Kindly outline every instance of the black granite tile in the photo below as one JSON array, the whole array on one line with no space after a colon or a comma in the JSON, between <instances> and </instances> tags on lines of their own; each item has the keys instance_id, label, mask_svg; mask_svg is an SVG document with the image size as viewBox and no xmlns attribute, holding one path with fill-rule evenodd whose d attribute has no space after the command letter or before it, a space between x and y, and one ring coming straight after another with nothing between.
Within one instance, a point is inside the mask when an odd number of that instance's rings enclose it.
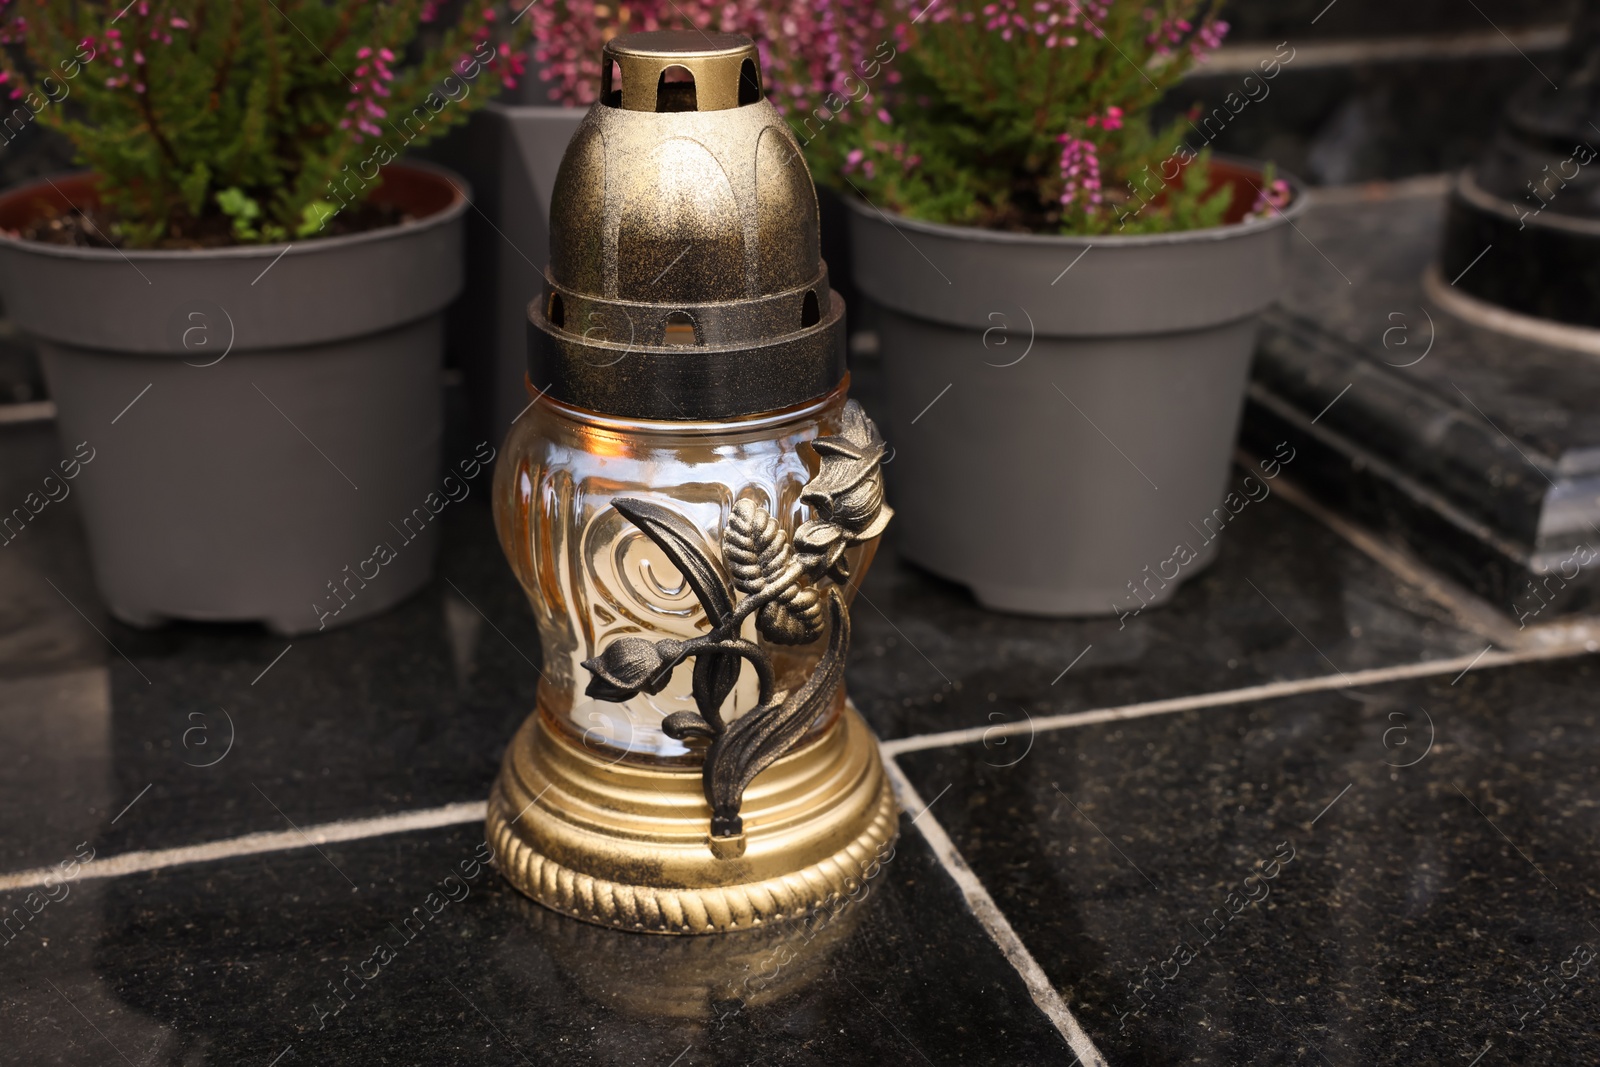
<instances>
[{"instance_id":1,"label":"black granite tile","mask_svg":"<svg viewBox=\"0 0 1600 1067\"><path fill-rule=\"evenodd\" d=\"M500 554L485 501L475 496L460 505L446 531L439 578L421 594L376 618L292 642L255 629L191 625L140 634L121 627L113 638L133 661L111 660L113 761L118 782L130 794L153 782L151 792L104 840L111 849L151 847L295 824L389 812L485 796L507 741L534 705L539 647L531 612ZM209 767L231 734L235 743L226 758Z\"/></svg>"},{"instance_id":2,"label":"black granite tile","mask_svg":"<svg viewBox=\"0 0 1600 1067\"><path fill-rule=\"evenodd\" d=\"M1290 440L1301 454L1297 479L1327 507L1406 545L1418 557L1518 623L1518 629L1559 621L1560 617L1591 612L1600 601L1600 573L1591 568L1573 573L1574 547L1588 540L1580 535L1564 545L1545 563L1568 577L1535 570L1533 552L1424 487L1339 434L1315 433L1306 425L1311 416L1270 395L1257 382L1246 405L1242 437L1250 442ZM1340 360L1317 367L1318 376L1349 364ZM1419 411L1416 424L1428 422Z\"/></svg>"},{"instance_id":3,"label":"black granite tile","mask_svg":"<svg viewBox=\"0 0 1600 1067\"><path fill-rule=\"evenodd\" d=\"M105 617L96 600L71 482L43 484L62 457L52 424L0 425L0 516L8 516L34 493L35 507L49 491L61 498L44 504L25 526L0 532L0 752L5 752L0 787L0 866L11 867L52 861L62 835L79 830L76 843L109 817L109 693L104 664L109 648L94 627L106 628Z\"/></svg>"},{"instance_id":4,"label":"black granite tile","mask_svg":"<svg viewBox=\"0 0 1600 1067\"><path fill-rule=\"evenodd\" d=\"M977 744L902 756L902 765L924 795L945 794L933 810L1112 1064L1467 1064L1491 1045L1483 1063L1591 1063L1600 1060L1600 1032L1591 1023L1600 997L1600 829L1592 815L1599 798L1600 716L1593 699L1600 662L1588 657L1349 690L1039 734L1025 760L1002 768Z\"/></svg>"},{"instance_id":5,"label":"black granite tile","mask_svg":"<svg viewBox=\"0 0 1600 1067\"><path fill-rule=\"evenodd\" d=\"M0 533L0 680L98 665L110 650L93 628L104 625L105 616L95 595L72 481L61 481L58 463L73 456L73 448L61 449L53 422L0 425L0 517L11 521ZM24 525L15 514L17 509L30 518Z\"/></svg>"},{"instance_id":6,"label":"black granite tile","mask_svg":"<svg viewBox=\"0 0 1600 1067\"><path fill-rule=\"evenodd\" d=\"M1282 55L1294 57L1271 82L1244 81L1245 73L1206 73L1203 69L1171 89L1156 112L1161 123L1177 119L1193 106L1204 116L1223 106L1226 123L1216 118L1203 131L1187 131L1187 143L1196 149L1209 145L1216 151L1270 162L1316 185L1339 185L1453 170L1473 162L1491 141L1498 115L1513 91L1538 74L1518 55L1359 61L1335 65L1294 65L1301 49L1325 38L1296 32L1270 39L1267 55L1283 41ZM1534 49L1528 57L1539 66L1555 70L1557 52ZM1224 105L1230 93L1234 94L1235 115Z\"/></svg>"},{"instance_id":7,"label":"black granite tile","mask_svg":"<svg viewBox=\"0 0 1600 1067\"><path fill-rule=\"evenodd\" d=\"M89 840L102 851L168 847L241 834L485 797L506 743L534 704L539 649L531 612L502 559L484 498L474 495L447 514L439 578L420 594L372 620L291 641L252 626L181 624L143 632L95 616L115 651L89 629L93 658L104 661L110 677L97 697L94 678L73 672L36 676L0 689L0 738L13 742L35 772L0 777L0 808L27 815L0 833L0 863L9 868L52 861L54 842ZM40 604L54 596L44 578L76 586L74 599L95 612L87 573L35 558L5 577L6 589L41 587ZM43 796L37 786L66 766L76 772ZM64 719L48 713L52 699L72 712Z\"/></svg>"},{"instance_id":8,"label":"black granite tile","mask_svg":"<svg viewBox=\"0 0 1600 1067\"><path fill-rule=\"evenodd\" d=\"M1052 620L1003 615L980 609L965 590L900 561L888 547L880 553L852 610L853 642L847 682L851 696L881 736L890 737L1019 721L1024 718L1240 687L1269 681L1379 666L1477 653L1487 639L1460 627L1443 608L1274 494L1244 513L1225 531L1212 567L1183 586L1169 603L1134 616Z\"/></svg>"},{"instance_id":9,"label":"black granite tile","mask_svg":"<svg viewBox=\"0 0 1600 1067\"><path fill-rule=\"evenodd\" d=\"M43 399L46 393L42 370L35 345L28 339L20 335L9 321L0 320L0 414L6 411L4 405L29 403Z\"/></svg>"},{"instance_id":10,"label":"black granite tile","mask_svg":"<svg viewBox=\"0 0 1600 1067\"><path fill-rule=\"evenodd\" d=\"M1425 558L1512 616L1536 622L1592 609L1600 599L1600 579L1592 568L1580 569L1600 515L1600 364L1578 353L1487 330L1456 318L1424 295L1422 276L1437 254L1443 195L1439 189L1378 187L1366 198L1314 205L1294 242L1282 311L1269 314L1253 372L1254 385L1241 436L1255 447L1288 437L1308 453L1299 477L1325 499L1371 526L1391 530ZM1559 569L1550 586L1535 590L1529 584Z\"/></svg>"},{"instance_id":11,"label":"black granite tile","mask_svg":"<svg viewBox=\"0 0 1600 1067\"><path fill-rule=\"evenodd\" d=\"M912 828L856 904L804 926L711 938L669 938L613 932L556 916L524 899L487 868L468 878L482 845L479 826L462 827L336 845L207 864L73 886L65 900L47 905L1 953L0 1022L7 1036L0 1060L37 1065L128 1062L197 1065L565 1063L693 1067L711 1064L1067 1064L1073 1057Z\"/></svg>"},{"instance_id":12,"label":"black granite tile","mask_svg":"<svg viewBox=\"0 0 1600 1067\"><path fill-rule=\"evenodd\" d=\"M1222 16L1232 25L1229 42L1266 39L1278 40L1286 36L1344 40L1404 35L1492 32L1496 25L1509 32L1528 27L1566 24L1575 6L1572 0L1479 0L1467 5L1447 0L1423 0L1400 4L1374 0L1230 0L1222 6Z\"/></svg>"},{"instance_id":13,"label":"black granite tile","mask_svg":"<svg viewBox=\"0 0 1600 1067\"><path fill-rule=\"evenodd\" d=\"M1556 461L1570 453L1594 452L1600 444L1600 362L1565 350L1483 329L1448 314L1423 296L1422 275L1437 255L1445 197L1437 190L1379 189L1362 199L1316 205L1297 223L1305 238L1294 240L1282 306L1328 333L1359 347L1391 380L1417 386L1444 400L1502 447L1503 465L1481 476L1514 485L1530 479L1543 487L1541 476L1505 444L1496 425L1530 452ZM1358 416L1358 406L1340 404L1323 420L1336 430ZM1572 456L1565 467L1593 467L1600 467L1600 458ZM1473 408L1474 404L1493 421L1493 427ZM1363 433L1364 424L1356 423L1351 432ZM1435 462L1451 462L1447 454Z\"/></svg>"}]
</instances>

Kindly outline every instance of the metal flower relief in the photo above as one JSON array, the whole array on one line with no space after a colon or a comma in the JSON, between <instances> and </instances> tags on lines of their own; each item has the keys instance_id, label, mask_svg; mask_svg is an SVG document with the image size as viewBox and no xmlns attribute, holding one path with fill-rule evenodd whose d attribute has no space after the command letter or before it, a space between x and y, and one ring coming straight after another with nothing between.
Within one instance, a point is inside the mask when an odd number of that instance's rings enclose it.
<instances>
[{"instance_id":1,"label":"metal flower relief","mask_svg":"<svg viewBox=\"0 0 1600 1067\"><path fill-rule=\"evenodd\" d=\"M728 838L742 833L741 805L744 791L754 777L786 753L805 732L832 697L842 677L849 640L849 618L840 589L851 577L843 554L850 545L877 538L893 515L884 503L881 467L884 440L855 401L843 409L841 433L811 441L821 466L799 497L814 515L790 535L768 511L748 498L739 500L721 534L721 569L706 551L700 531L674 511L648 501L619 497L612 505L660 547L681 572L704 609L712 628L689 641L620 637L582 665L593 674L585 693L595 699L617 702L663 690L679 663L695 659L692 692L699 712L680 711L665 717L663 731L678 741L707 740L702 786L712 810L711 836ZM744 622L754 612L757 632L768 642L783 645L807 644L829 633L827 649L808 681L792 691L776 691L772 659L760 646L739 636ZM758 678L758 706L727 723L720 710L747 660Z\"/></svg>"}]
</instances>

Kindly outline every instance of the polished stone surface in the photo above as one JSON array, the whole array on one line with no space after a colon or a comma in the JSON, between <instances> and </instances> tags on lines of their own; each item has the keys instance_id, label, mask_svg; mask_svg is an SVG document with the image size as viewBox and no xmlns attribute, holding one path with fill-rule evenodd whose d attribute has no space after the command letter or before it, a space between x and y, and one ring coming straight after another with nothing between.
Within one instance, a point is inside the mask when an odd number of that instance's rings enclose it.
<instances>
[{"instance_id":1,"label":"polished stone surface","mask_svg":"<svg viewBox=\"0 0 1600 1067\"><path fill-rule=\"evenodd\" d=\"M46 699L78 711L0 717L0 738L25 754L19 775L0 779L0 807L26 806L36 795L53 798L15 832L0 835L0 862L7 868L50 862L66 836L116 853L426 807L486 796L505 745L535 700L539 652L532 615L501 558L484 498L475 494L447 514L439 579L421 594L368 622L290 641L253 627L183 624L142 632L107 619L95 604L69 496L48 541L31 530L11 548L35 552L12 566L29 607L14 623L15 654L0 658L0 672L27 672L11 685L18 707ZM963 590L897 560L890 546L876 560L854 611L853 652L846 680L853 698L881 737L996 725L1040 715L1149 700L1410 661L1473 655L1487 643L1439 605L1273 495L1244 512L1223 532L1218 560L1163 607L1120 618L1040 620L984 612ZM48 430L11 432L41 457L53 454ZM48 620L49 656L33 636L35 618ZM57 676L61 667L104 666Z\"/></svg>"},{"instance_id":2,"label":"polished stone surface","mask_svg":"<svg viewBox=\"0 0 1600 1067\"><path fill-rule=\"evenodd\" d=\"M96 597L74 495L48 506L0 552L0 742L18 756L0 779L0 810L32 809L31 816L0 832L0 864L7 869L51 860L60 838L84 830L103 851L164 847L232 834L446 803L485 795L504 745L533 703L539 649L530 611L505 569L483 494L477 492L445 516L447 529L438 578L424 593L365 623L290 642L252 626L175 625L156 631L138 631L109 619ZM0 426L0 493L17 502L63 455L51 425Z\"/></svg>"},{"instance_id":3,"label":"polished stone surface","mask_svg":"<svg viewBox=\"0 0 1600 1067\"><path fill-rule=\"evenodd\" d=\"M1535 192L1518 190L1496 203L1505 213L1481 207L1460 196L1452 199L1439 252L1440 269L1446 279L1460 277L1458 288L1479 299L1520 314L1593 329L1600 328L1600 313L1593 296L1600 288L1600 238L1592 230L1600 205L1593 192L1574 188L1563 197L1560 178L1547 182L1556 192L1545 208ZM1576 170L1579 157L1544 154L1536 160L1516 159L1516 176L1526 182L1544 180L1544 167L1549 166L1564 174ZM1600 152L1586 142L1590 139L1574 138L1576 150L1591 163ZM1589 227L1572 224L1581 211Z\"/></svg>"},{"instance_id":4,"label":"polished stone surface","mask_svg":"<svg viewBox=\"0 0 1600 1067\"><path fill-rule=\"evenodd\" d=\"M1344 35L1305 31L1303 23L1250 46L1252 52L1293 57L1272 82L1244 81L1249 71L1213 72L1201 68L1170 91L1158 110L1163 123L1178 120L1191 107L1197 108L1196 125L1221 106L1226 110L1203 131L1185 133L1190 146L1273 163L1315 185L1340 185L1449 171L1475 161L1490 141L1495 117L1509 95L1535 74L1526 60L1507 49L1504 54L1452 57L1446 52L1427 56L1428 41L1420 42L1421 53L1397 60L1378 53L1363 57L1356 42L1352 58L1316 64L1312 46L1349 44ZM1554 64L1558 52L1534 48L1529 57L1543 67ZM1340 0L1316 30L1338 14L1349 0ZM1388 11L1404 12L1406 5L1386 4ZM1442 34L1434 40L1436 48L1449 38Z\"/></svg>"},{"instance_id":5,"label":"polished stone surface","mask_svg":"<svg viewBox=\"0 0 1600 1067\"><path fill-rule=\"evenodd\" d=\"M1600 1061L1600 1032L1593 1024L1600 974L1595 878L1600 856L1594 766L1600 755L1599 662L1586 658L1314 694L1039 734L1022 761L1002 767L978 744L904 755L902 765L925 796L944 795L933 810L1112 1064L1466 1064L1492 1043L1484 1063L1591 1063Z\"/></svg>"},{"instance_id":6,"label":"polished stone surface","mask_svg":"<svg viewBox=\"0 0 1600 1067\"><path fill-rule=\"evenodd\" d=\"M52 898L0 890L0 1064L641 1064L1074 1064L1061 1025L1037 1005L1058 993L1111 1064L1468 1063L1487 1045L1507 1062L1591 1062L1599 1051L1586 1018L1600 937L1583 912L1596 875L1594 660L1457 669L1516 628L1387 569L1287 499L1317 461L1310 450L1290 461L1277 490L1228 525L1216 561L1160 608L1100 619L1042 620L982 612L965 591L901 561L886 543L856 603L848 685L863 714L890 743L924 747L897 757L928 807L901 817L902 839L860 905L801 929L706 939L653 938L592 928L544 912L472 862L483 833L474 820L302 848L296 831L341 820L400 815L483 800L506 743L534 700L540 654L530 611L504 565L481 493L447 514L437 581L389 613L293 642L252 627L180 625L142 633L107 619L96 599L74 498L49 506L0 557L0 880L18 869L280 832L276 850L69 883ZM62 454L49 425L0 426L0 494L19 499ZM1211 915L1286 840L1296 849L1258 905L1241 904L1213 940L1175 928ZM1040 717L1209 694L1209 708L1042 730ZM1297 273L1289 299L1329 337L1366 321ZM1340 690L1341 673L1385 667L1431 671L1425 679ZM1224 692L1286 680L1318 691L1242 705ZM862 360L853 383L870 411L881 399L876 364ZM1021 940L997 942L987 892ZM447 452L470 452L457 402ZM916 736L961 729L984 732L958 744ZM1551 977L1547 1007L1533 1011L1533 982ZM1054 992L1024 983L1030 955ZM1169 964L1181 935L1198 954ZM946 828L960 856L937 855Z\"/></svg>"},{"instance_id":7,"label":"polished stone surface","mask_svg":"<svg viewBox=\"0 0 1600 1067\"><path fill-rule=\"evenodd\" d=\"M1168 604L1123 617L1051 620L999 614L981 609L966 591L881 551L853 611L853 656L847 677L852 696L881 737L896 737L951 729L996 726L1032 717L1174 697L1411 661L1473 655L1488 643L1444 608L1276 495L1243 511L1221 536L1218 557L1209 569L1185 584Z\"/></svg>"},{"instance_id":8,"label":"polished stone surface","mask_svg":"<svg viewBox=\"0 0 1600 1067\"><path fill-rule=\"evenodd\" d=\"M1531 26L1562 25L1570 17L1574 7L1572 0L1477 0L1470 4L1458 4L1448 0L1416 0L1401 4L1373 0L1240 0L1228 0L1222 6L1222 17L1231 24L1230 40L1280 39L1288 35L1343 40L1409 35L1490 31L1497 25L1511 33Z\"/></svg>"},{"instance_id":9,"label":"polished stone surface","mask_svg":"<svg viewBox=\"0 0 1600 1067\"><path fill-rule=\"evenodd\" d=\"M1488 330L1454 316L1424 294L1422 276L1437 254L1444 193L1442 183L1379 186L1314 206L1298 225L1282 309L1269 314L1255 366L1243 437L1257 446L1288 437L1307 454L1299 477L1322 497L1372 525L1390 529L1429 561L1512 616L1539 623L1568 613L1593 611L1600 594L1594 568L1579 569L1600 555L1600 364L1586 354ZM1550 587L1534 592L1527 583L1559 569L1561 574ZM1489 247L1485 264L1503 251Z\"/></svg>"},{"instance_id":10,"label":"polished stone surface","mask_svg":"<svg viewBox=\"0 0 1600 1067\"><path fill-rule=\"evenodd\" d=\"M36 1066L98 1063L227 1064L605 1064L652 1067L718 1064L965 1063L1001 1065L1067 1063L1066 1044L1034 1006L1016 973L982 932L916 832L908 833L853 906L819 914L810 925L715 938L666 938L609 931L560 918L525 900L477 860L486 855L480 826L464 826L268 855L184 867L107 882L81 882L42 910L0 956L7 981L0 989L1 1062Z\"/></svg>"},{"instance_id":11,"label":"polished stone surface","mask_svg":"<svg viewBox=\"0 0 1600 1067\"><path fill-rule=\"evenodd\" d=\"M1498 427L1534 455L1556 462L1572 453L1561 473L1576 473L1578 465L1600 470L1600 362L1565 350L1482 329L1445 312L1424 296L1421 276L1436 256L1444 207L1443 180L1427 183L1376 185L1316 203L1297 225L1304 234L1291 241L1292 256L1282 306L1291 314L1311 322L1326 333L1361 349L1372 365L1388 371L1383 384L1417 387L1448 402L1467 429L1499 443L1496 466L1481 470L1468 460L1455 463L1457 477L1474 476L1479 486L1545 484L1494 427ZM1358 406L1339 404L1321 421L1335 428L1365 429ZM1433 320L1433 333L1421 309L1425 304ZM1490 248L1481 262L1487 262L1499 250Z\"/></svg>"}]
</instances>

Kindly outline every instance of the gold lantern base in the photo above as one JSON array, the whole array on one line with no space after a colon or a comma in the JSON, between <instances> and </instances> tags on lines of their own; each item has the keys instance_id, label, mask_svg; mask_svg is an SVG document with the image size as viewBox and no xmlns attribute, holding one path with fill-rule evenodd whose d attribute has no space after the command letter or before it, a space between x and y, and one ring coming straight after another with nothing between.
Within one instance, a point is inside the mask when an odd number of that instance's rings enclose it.
<instances>
[{"instance_id":1,"label":"gold lantern base","mask_svg":"<svg viewBox=\"0 0 1600 1067\"><path fill-rule=\"evenodd\" d=\"M707 934L754 928L807 917L818 909L854 896L886 860L898 830L898 815L876 743L858 713L849 706L833 725L762 772L745 791L742 809L744 832L736 838L710 838L710 815L698 767L650 767L606 759L548 725L542 712L530 716L512 740L488 804L487 834L503 874L521 892L553 910L585 921L632 931L667 934Z\"/></svg>"}]
</instances>

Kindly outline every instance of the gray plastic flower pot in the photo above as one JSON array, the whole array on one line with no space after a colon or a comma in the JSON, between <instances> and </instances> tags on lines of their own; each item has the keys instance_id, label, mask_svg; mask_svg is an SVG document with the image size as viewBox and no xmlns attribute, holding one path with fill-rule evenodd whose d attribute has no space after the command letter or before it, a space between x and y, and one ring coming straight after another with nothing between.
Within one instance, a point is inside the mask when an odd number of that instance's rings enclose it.
<instances>
[{"instance_id":1,"label":"gray plastic flower pot","mask_svg":"<svg viewBox=\"0 0 1600 1067\"><path fill-rule=\"evenodd\" d=\"M373 198L397 204L417 220L385 229L283 245L190 251L121 251L57 246L0 235L0 296L10 317L39 342L65 458L82 443L94 454L74 479L97 585L112 615L146 627L169 620L260 621L279 633L296 634L348 623L394 605L429 581L439 535L434 503L440 500L442 312L461 288L465 183L441 168L394 164ZM90 179L80 173L17 188L0 197L0 228L12 233L46 203L60 209L92 199Z\"/></svg>"},{"instance_id":2,"label":"gray plastic flower pot","mask_svg":"<svg viewBox=\"0 0 1600 1067\"><path fill-rule=\"evenodd\" d=\"M879 332L888 389L888 441L893 451L885 472L902 554L932 571L967 586L986 608L1038 615L1117 615L1163 602L1211 561L1234 511L1224 506L1232 455L1260 314L1278 295L1289 222L1306 205L1297 185L1290 206L1270 217L1203 230L1147 236L1064 237L1027 235L925 223L888 215L858 200L849 200L855 284L880 307ZM1232 214L1243 215L1256 194L1240 182Z\"/></svg>"},{"instance_id":3,"label":"gray plastic flower pot","mask_svg":"<svg viewBox=\"0 0 1600 1067\"><path fill-rule=\"evenodd\" d=\"M467 291L450 313L450 345L463 372L476 432L495 442L503 441L514 419L527 406L528 301L541 291L541 273L548 258L550 199L561 158L588 109L509 103L501 99L488 104L462 127L423 151L426 155L464 173L473 185L475 209L467 218ZM531 76L519 85L532 95L544 86Z\"/></svg>"}]
</instances>

